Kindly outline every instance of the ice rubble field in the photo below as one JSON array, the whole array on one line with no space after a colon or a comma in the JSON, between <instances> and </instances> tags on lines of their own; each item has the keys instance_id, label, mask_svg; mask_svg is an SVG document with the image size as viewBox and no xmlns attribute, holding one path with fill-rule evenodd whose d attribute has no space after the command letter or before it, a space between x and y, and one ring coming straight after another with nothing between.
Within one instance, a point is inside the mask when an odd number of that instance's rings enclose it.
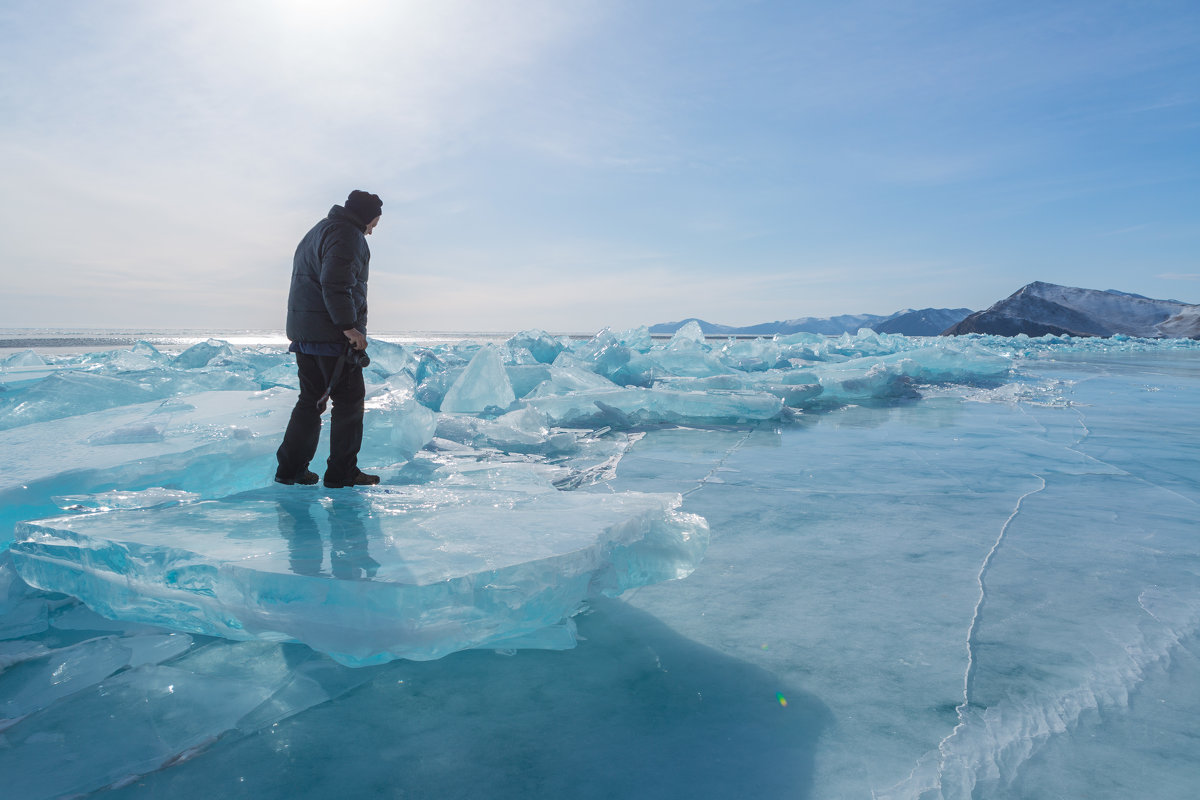
<instances>
[{"instance_id":1,"label":"ice rubble field","mask_svg":"<svg viewBox=\"0 0 1200 800\"><path fill-rule=\"evenodd\" d=\"M709 343L692 327L661 343L639 330L573 342L530 331L497 346L469 342L421 349L372 340L364 464L384 475L381 486L358 491L272 485L273 455L294 398L292 358L278 349L207 342L173 355L143 344L126 351L55 357L19 353L0 364L0 515L0 774L11 797L668 797L1189 797L1200 783L1194 721L1200 713L1200 536L1200 343L1187 341L796 336Z\"/></svg>"}]
</instances>

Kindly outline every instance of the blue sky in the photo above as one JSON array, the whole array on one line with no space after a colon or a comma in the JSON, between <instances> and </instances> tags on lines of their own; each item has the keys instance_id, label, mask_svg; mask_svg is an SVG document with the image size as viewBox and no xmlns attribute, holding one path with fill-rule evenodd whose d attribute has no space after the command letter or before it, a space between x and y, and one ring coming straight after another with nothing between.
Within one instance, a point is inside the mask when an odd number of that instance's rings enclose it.
<instances>
[{"instance_id":1,"label":"blue sky","mask_svg":"<svg viewBox=\"0 0 1200 800\"><path fill-rule=\"evenodd\" d=\"M695 317L727 324L930 306L984 308L1034 279L1200 303L1200 4L1193 2L591 2L584 0L151 2L7 1L0 8L1 326L281 328L294 244L352 188L368 189L384 198L384 218L372 238L371 323L373 330L592 331Z\"/></svg>"}]
</instances>

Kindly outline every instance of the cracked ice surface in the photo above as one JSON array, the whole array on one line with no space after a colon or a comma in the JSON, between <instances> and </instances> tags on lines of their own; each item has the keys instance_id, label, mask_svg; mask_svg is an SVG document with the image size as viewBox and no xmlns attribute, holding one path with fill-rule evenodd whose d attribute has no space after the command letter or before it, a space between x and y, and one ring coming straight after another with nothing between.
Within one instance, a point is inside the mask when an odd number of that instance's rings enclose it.
<instances>
[{"instance_id":1,"label":"cracked ice surface","mask_svg":"<svg viewBox=\"0 0 1200 800\"><path fill-rule=\"evenodd\" d=\"M22 356L0 365L1 540L25 522L20 542L0 562L0 773L20 797L59 797L110 787L104 797L371 796L383 786L416 796L490 796L882 797L1059 796L1191 798L1200 775L1192 736L1200 695L1200 595L1195 538L1200 383L1196 342L968 336L949 340L872 335L712 341L686 329L667 343L635 330L572 341L531 331L489 347L471 341L414 348L372 340L364 463L385 476L381 487L347 494L267 483L296 380L290 357L276 349L208 342L176 355L147 346L86 356ZM486 646L438 659L349 668L337 663L371 658L346 645L345 623L374 643L419 630L423 621L458 646ZM690 514L706 518L712 537L697 567L703 532ZM13 569L17 560L32 579L58 591L32 589ZM314 586L334 601L312 607ZM320 650L282 640L311 636ZM395 604L366 602L378 589ZM555 725L564 708L578 725Z\"/></svg>"}]
</instances>

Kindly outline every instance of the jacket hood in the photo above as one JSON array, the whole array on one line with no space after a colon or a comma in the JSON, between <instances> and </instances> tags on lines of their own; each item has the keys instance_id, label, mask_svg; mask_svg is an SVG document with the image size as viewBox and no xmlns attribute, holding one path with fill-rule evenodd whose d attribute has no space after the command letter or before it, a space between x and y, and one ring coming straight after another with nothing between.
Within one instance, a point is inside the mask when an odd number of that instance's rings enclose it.
<instances>
[{"instance_id":1,"label":"jacket hood","mask_svg":"<svg viewBox=\"0 0 1200 800\"><path fill-rule=\"evenodd\" d=\"M340 205L335 204L327 215L329 219L345 220L351 223L361 232L366 232L367 221L361 221L359 217Z\"/></svg>"}]
</instances>

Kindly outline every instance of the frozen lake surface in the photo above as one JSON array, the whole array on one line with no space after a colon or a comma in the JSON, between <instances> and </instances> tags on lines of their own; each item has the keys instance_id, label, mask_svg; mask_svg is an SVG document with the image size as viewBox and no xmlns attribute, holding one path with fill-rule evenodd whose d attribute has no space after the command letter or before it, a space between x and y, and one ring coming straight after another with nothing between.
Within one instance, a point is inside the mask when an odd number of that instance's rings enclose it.
<instances>
[{"instance_id":1,"label":"frozen lake surface","mask_svg":"<svg viewBox=\"0 0 1200 800\"><path fill-rule=\"evenodd\" d=\"M338 514L336 492L269 486L274 449L291 401L284 354L248 345L167 357L147 349L46 359L47 375L31 381L32 359L15 360L0 416L0 447L13 467L1 486L3 541L15 537L0 576L0 772L22 798L81 793L102 797L993 797L1192 798L1200 781L1194 722L1200 712L1200 538L1200 342L792 337L772 342L651 341L632 332L568 344L532 335L500 346L374 347L378 362L363 461L386 476L378 495L352 493L351 514ZM158 619L104 605L83 557L62 560L58 587L30 588L18 575L50 583L36 568L37 532L87 531L92 547L128 541L136 520L172 520L154 535L229 562L182 523L211 507L255 509L274 548L268 574L350 587L377 582L391 545L400 558L418 547L388 534L388 501L425 492L450 504L429 510L449 540L532 566L531 585L553 586L580 530L602 531L619 498L707 521L706 551L674 552L652 576L619 559L602 567L614 582L559 610L542 639L455 647L441 658L350 667L330 657L301 622L285 636L241 636L188 626L189 615L170 605ZM548 507L520 524L544 531L535 551L495 544L488 495ZM280 526L294 497L311 497L317 547L293 553Z\"/></svg>"}]
</instances>

